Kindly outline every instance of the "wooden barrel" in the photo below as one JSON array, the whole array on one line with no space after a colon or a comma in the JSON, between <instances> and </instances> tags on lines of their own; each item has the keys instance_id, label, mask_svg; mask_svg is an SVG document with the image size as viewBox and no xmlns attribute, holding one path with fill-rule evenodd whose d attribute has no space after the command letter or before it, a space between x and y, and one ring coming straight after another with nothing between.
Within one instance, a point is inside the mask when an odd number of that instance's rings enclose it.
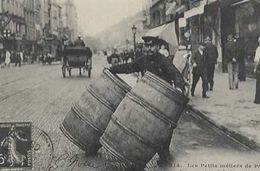
<instances>
[{"instance_id":1,"label":"wooden barrel","mask_svg":"<svg viewBox=\"0 0 260 171\"><path fill-rule=\"evenodd\" d=\"M66 116L60 127L65 136L75 144L87 153L90 154L96 153L101 146L99 142L99 139L103 133L113 113L128 91L132 88L118 77L112 74L109 70L105 69L101 75L101 76L88 86L86 91L84 92L79 100L73 104L70 110Z\"/></svg>"},{"instance_id":2,"label":"wooden barrel","mask_svg":"<svg viewBox=\"0 0 260 171\"><path fill-rule=\"evenodd\" d=\"M121 162L127 163L128 166L133 166L136 168L144 168L146 164L162 146L171 135L172 137L172 131L176 126L179 119L188 101L188 99L177 90L175 89L169 84L155 75L147 71L145 75L137 84L126 96L119 105L112 117L103 135L100 140L104 150L106 151Z\"/></svg>"}]
</instances>

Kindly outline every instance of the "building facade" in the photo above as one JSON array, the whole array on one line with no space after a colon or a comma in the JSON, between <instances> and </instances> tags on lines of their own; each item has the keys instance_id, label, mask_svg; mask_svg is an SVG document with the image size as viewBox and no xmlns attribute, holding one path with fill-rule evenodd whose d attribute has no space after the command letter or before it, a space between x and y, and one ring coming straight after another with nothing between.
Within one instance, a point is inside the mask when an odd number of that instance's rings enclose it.
<instances>
[{"instance_id":1,"label":"building facade","mask_svg":"<svg viewBox=\"0 0 260 171\"><path fill-rule=\"evenodd\" d=\"M4 38L5 39L4 43L5 48L11 50L20 50L22 47L22 42L23 38L26 34L26 25L24 11L24 5L23 0L2 0L0 6L0 13L2 22L6 22L8 24L4 26L1 23L1 32L5 31L3 30L7 30L11 33L10 34L9 36ZM1 48L4 48L2 44Z\"/></svg>"},{"instance_id":2,"label":"building facade","mask_svg":"<svg viewBox=\"0 0 260 171\"><path fill-rule=\"evenodd\" d=\"M230 0L228 1L222 0L150 0L150 28L157 27L170 21L175 21L177 35L178 37L179 45L184 45L191 44L193 51L198 47L199 42L203 42L207 36L211 37L213 43L217 46L219 54L218 63L218 68L225 73L227 68L226 63L226 56L224 53L224 48L228 34L239 35L240 39L244 44L243 48L247 72L248 73L252 72L252 62L257 44L257 40L260 34L260 22L259 20L260 4L258 0Z\"/></svg>"},{"instance_id":3,"label":"building facade","mask_svg":"<svg viewBox=\"0 0 260 171\"><path fill-rule=\"evenodd\" d=\"M29 41L34 41L36 40L35 27L35 11L34 0L24 0L24 13L26 25L26 39Z\"/></svg>"},{"instance_id":4,"label":"building facade","mask_svg":"<svg viewBox=\"0 0 260 171\"><path fill-rule=\"evenodd\" d=\"M58 4L61 6L62 10L61 15L63 26L63 30L65 33L65 37L71 40L73 40L77 37L78 33L78 16L75 4L74 4L73 0L57 0Z\"/></svg>"}]
</instances>

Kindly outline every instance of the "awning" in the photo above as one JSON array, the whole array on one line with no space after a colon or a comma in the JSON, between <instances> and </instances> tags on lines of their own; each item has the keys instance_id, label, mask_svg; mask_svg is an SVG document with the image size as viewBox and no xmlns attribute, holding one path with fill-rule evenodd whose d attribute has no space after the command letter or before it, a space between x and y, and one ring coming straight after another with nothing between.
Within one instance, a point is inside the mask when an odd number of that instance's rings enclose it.
<instances>
[{"instance_id":1,"label":"awning","mask_svg":"<svg viewBox=\"0 0 260 171\"><path fill-rule=\"evenodd\" d=\"M192 9L185 12L184 14L184 18L188 19L189 18L194 16L203 14L204 12L204 10L205 4L202 4L197 7L193 8Z\"/></svg>"},{"instance_id":2,"label":"awning","mask_svg":"<svg viewBox=\"0 0 260 171\"><path fill-rule=\"evenodd\" d=\"M213 3L217 2L217 0L202 0L201 2L200 0L200 5L197 7L191 9L185 12L184 13L184 18L187 19L194 16L203 14L204 12L205 6L209 5Z\"/></svg>"},{"instance_id":3,"label":"awning","mask_svg":"<svg viewBox=\"0 0 260 171\"><path fill-rule=\"evenodd\" d=\"M175 22L170 22L172 23L165 24L161 26L151 29L144 35L144 37L146 36L157 37L164 40L168 43L169 47L169 51L171 55L174 55L178 48L178 42L175 30Z\"/></svg>"}]
</instances>

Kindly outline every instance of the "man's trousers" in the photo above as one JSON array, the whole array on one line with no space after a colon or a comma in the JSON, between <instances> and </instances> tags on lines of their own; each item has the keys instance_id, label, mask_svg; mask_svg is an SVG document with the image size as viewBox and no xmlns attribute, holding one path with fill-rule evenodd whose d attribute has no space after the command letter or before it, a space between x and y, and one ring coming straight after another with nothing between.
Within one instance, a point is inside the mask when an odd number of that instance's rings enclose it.
<instances>
[{"instance_id":1,"label":"man's trousers","mask_svg":"<svg viewBox=\"0 0 260 171\"><path fill-rule=\"evenodd\" d=\"M201 77L202 81L202 96L206 96L206 93L208 85L207 76L206 72L203 72L199 73L193 73L193 80L191 89L191 93L194 94L195 89L198 82Z\"/></svg>"}]
</instances>

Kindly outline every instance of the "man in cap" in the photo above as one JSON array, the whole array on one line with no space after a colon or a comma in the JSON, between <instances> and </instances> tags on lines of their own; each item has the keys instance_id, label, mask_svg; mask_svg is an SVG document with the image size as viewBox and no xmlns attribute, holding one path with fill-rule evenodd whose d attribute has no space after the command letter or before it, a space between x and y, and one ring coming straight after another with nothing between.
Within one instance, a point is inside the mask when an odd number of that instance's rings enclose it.
<instances>
[{"instance_id":1,"label":"man in cap","mask_svg":"<svg viewBox=\"0 0 260 171\"><path fill-rule=\"evenodd\" d=\"M171 60L167 58L158 52L160 47L156 39L153 39L149 40L145 40L145 45L146 51L145 55L138 58L131 62L131 63L114 66L110 68L110 71L115 74L118 73L127 73L140 72L144 73L145 71L149 71L153 73L161 78L170 84L174 82L175 88L184 93L185 93L185 83L183 78L181 74L178 70L173 64ZM169 147L171 140L171 136L158 152L160 159L158 162L159 165L163 165L169 163L171 160L171 156L169 151Z\"/></svg>"},{"instance_id":2,"label":"man in cap","mask_svg":"<svg viewBox=\"0 0 260 171\"><path fill-rule=\"evenodd\" d=\"M209 98L206 93L208 85L207 76L207 57L204 50L205 50L205 45L204 43L200 43L197 51L195 51L195 52L191 59L193 66L193 80L191 90L191 95L194 96L195 89L198 82L201 77L202 80L202 97L205 98Z\"/></svg>"},{"instance_id":3,"label":"man in cap","mask_svg":"<svg viewBox=\"0 0 260 171\"><path fill-rule=\"evenodd\" d=\"M118 65L110 68L110 71L115 74L118 73L125 73L142 72L149 71L153 73L163 79L167 82L171 84L174 82L175 87L182 91L185 91L185 83L183 78L181 74L178 70L169 59L164 56L158 52L160 47L156 42L156 39L152 40L150 40L145 42L146 50L146 52L144 56L138 58L132 62L127 64Z\"/></svg>"},{"instance_id":4,"label":"man in cap","mask_svg":"<svg viewBox=\"0 0 260 171\"><path fill-rule=\"evenodd\" d=\"M213 91L214 82L214 78L215 66L217 63L218 53L217 48L212 42L210 37L208 36L205 40L205 53L207 56L207 82L208 80L207 88L208 90Z\"/></svg>"}]
</instances>

